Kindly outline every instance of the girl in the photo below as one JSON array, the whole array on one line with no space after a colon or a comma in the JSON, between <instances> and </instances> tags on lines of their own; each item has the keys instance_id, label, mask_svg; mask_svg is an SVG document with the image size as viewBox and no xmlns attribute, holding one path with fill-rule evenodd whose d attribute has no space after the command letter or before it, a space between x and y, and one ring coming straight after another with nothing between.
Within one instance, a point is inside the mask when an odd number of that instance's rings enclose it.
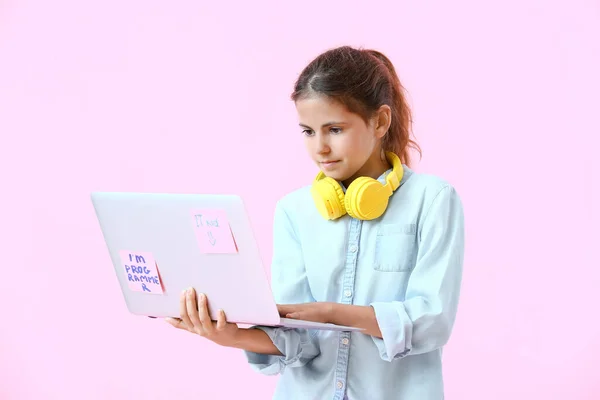
<instances>
[{"instance_id":1,"label":"girl","mask_svg":"<svg viewBox=\"0 0 600 400\"><path fill-rule=\"evenodd\" d=\"M272 288L281 316L363 328L360 333L265 327L240 328L226 321L224 311L215 323L209 319L206 297L190 289L181 296L181 319L168 320L172 325L202 336L218 344L243 349L251 365L263 374L281 374L274 399L443 400L442 349L449 339L456 316L462 273L464 242L463 211L460 198L449 183L435 176L415 173L410 168L410 148L420 151L419 146L410 138L411 114L393 64L380 52L343 46L321 54L303 70L296 83L292 98L296 106L308 153L321 171L313 183L286 196L278 202L275 213Z\"/></svg>"}]
</instances>

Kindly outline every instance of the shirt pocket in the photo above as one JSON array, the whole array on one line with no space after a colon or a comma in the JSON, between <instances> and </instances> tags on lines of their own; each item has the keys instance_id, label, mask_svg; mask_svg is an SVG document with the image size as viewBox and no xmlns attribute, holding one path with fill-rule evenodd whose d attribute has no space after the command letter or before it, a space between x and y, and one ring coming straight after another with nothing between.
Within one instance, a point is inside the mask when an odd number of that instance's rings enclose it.
<instances>
[{"instance_id":1,"label":"shirt pocket","mask_svg":"<svg viewBox=\"0 0 600 400\"><path fill-rule=\"evenodd\" d=\"M380 224L376 238L375 255L374 270L382 272L401 272L413 270L417 244L416 239L416 224L396 223L398 224Z\"/></svg>"}]
</instances>

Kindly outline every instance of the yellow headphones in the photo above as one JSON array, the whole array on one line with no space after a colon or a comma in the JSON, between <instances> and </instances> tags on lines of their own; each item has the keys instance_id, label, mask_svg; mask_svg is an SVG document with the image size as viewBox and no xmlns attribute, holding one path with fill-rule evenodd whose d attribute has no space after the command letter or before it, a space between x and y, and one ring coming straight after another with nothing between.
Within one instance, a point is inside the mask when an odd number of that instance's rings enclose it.
<instances>
[{"instance_id":1,"label":"yellow headphones","mask_svg":"<svg viewBox=\"0 0 600 400\"><path fill-rule=\"evenodd\" d=\"M384 184L370 177L358 177L350 184L345 193L340 185L335 179L328 177L321 171L314 180L311 190L312 197L319 212L325 219L332 220L339 218L346 214L354 218L364 220L370 220L378 218L385 212L390 198L393 193L400 185L404 172L399 156L391 152L386 152L386 158L392 164L393 170L386 177L386 183Z\"/></svg>"}]
</instances>

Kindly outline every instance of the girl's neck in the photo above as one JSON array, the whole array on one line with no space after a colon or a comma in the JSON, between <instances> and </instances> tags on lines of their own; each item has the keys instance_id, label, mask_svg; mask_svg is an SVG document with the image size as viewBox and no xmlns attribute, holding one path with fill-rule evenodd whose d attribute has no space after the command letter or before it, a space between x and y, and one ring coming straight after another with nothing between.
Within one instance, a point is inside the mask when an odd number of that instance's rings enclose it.
<instances>
[{"instance_id":1,"label":"girl's neck","mask_svg":"<svg viewBox=\"0 0 600 400\"><path fill-rule=\"evenodd\" d=\"M380 152L375 152L367 161L354 175L347 179L342 182L346 188L357 178L363 176L370 177L374 179L378 178L386 171L391 168L391 167L384 155L383 159Z\"/></svg>"}]
</instances>

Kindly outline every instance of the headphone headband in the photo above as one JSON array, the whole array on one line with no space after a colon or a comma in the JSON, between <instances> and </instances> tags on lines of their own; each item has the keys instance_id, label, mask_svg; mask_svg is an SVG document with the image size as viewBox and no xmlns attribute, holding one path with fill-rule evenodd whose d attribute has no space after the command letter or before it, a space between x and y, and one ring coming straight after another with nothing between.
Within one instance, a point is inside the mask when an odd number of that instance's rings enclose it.
<instances>
[{"instance_id":1,"label":"headphone headband","mask_svg":"<svg viewBox=\"0 0 600 400\"><path fill-rule=\"evenodd\" d=\"M391 186L392 192L396 190L400 185L403 175L402 164L400 159L395 153L391 152L386 152L386 157L388 161L392 164L392 171L387 175L386 179L386 183Z\"/></svg>"}]
</instances>

